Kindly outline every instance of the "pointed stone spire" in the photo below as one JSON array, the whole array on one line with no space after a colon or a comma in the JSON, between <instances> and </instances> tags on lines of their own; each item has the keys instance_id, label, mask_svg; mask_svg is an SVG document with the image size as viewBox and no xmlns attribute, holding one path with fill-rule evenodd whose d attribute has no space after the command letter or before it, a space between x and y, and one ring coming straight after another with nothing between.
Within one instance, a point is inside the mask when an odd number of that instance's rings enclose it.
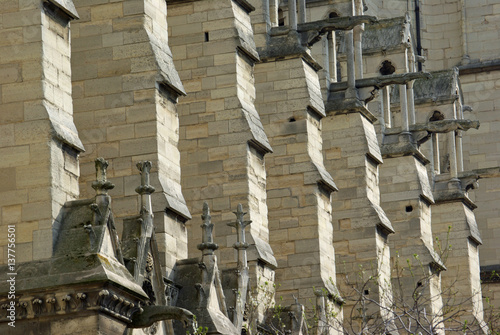
<instances>
[{"instance_id":1,"label":"pointed stone spire","mask_svg":"<svg viewBox=\"0 0 500 335\"><path fill-rule=\"evenodd\" d=\"M237 209L234 213L236 216L236 221L234 222L228 223L228 226L235 227L237 231L237 241L234 245L234 248L238 250L239 257L238 258L238 267L246 267L246 251L245 251L248 247L248 243L246 243L245 232L245 228L253 221L249 220L245 221L244 216L248 213L243 212L243 208L241 204L238 204Z\"/></svg>"},{"instance_id":2,"label":"pointed stone spire","mask_svg":"<svg viewBox=\"0 0 500 335\"><path fill-rule=\"evenodd\" d=\"M237 329L241 329L242 325L248 289L249 274L248 273L247 254L246 250L249 246L245 238L245 227L249 225L252 221L249 220L245 221L244 217L247 213L243 211L242 205L238 203L237 210L234 214L236 215L236 221L227 224L230 226L236 228L237 232L237 241L233 247L237 250L238 254L237 274L238 288L235 306L235 312L233 316L233 323Z\"/></svg>"},{"instance_id":3,"label":"pointed stone spire","mask_svg":"<svg viewBox=\"0 0 500 335\"><path fill-rule=\"evenodd\" d=\"M136 165L141 174L141 185L134 190L141 195L141 210L138 222L141 226L141 230L140 237L138 241L137 258L136 267L134 270L134 278L140 286L144 280L146 266L147 264L147 259L150 249L150 241L152 237L154 224L153 223L153 216L151 200L151 194L156 190L149 184L150 180L150 172L152 165L152 161L140 161Z\"/></svg>"},{"instance_id":4,"label":"pointed stone spire","mask_svg":"<svg viewBox=\"0 0 500 335\"><path fill-rule=\"evenodd\" d=\"M114 184L108 181L107 180L107 172L108 162L104 158L100 157L95 160L96 176L96 181L92 182L92 186L96 191L97 195L107 195L107 191L114 188Z\"/></svg>"},{"instance_id":5,"label":"pointed stone spire","mask_svg":"<svg viewBox=\"0 0 500 335\"><path fill-rule=\"evenodd\" d=\"M201 217L204 223L200 226L202 229L202 243L197 246L198 249L202 251L203 255L213 255L214 251L218 249L218 245L213 242L213 229L214 225L211 221L210 209L207 202L204 202L203 207L203 213Z\"/></svg>"}]
</instances>

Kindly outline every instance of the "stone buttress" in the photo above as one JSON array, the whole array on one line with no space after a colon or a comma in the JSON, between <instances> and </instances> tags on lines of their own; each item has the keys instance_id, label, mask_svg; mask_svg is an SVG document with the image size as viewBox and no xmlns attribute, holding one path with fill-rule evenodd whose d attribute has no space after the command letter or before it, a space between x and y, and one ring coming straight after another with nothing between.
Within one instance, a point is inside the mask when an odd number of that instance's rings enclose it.
<instances>
[{"instance_id":1,"label":"stone buttress","mask_svg":"<svg viewBox=\"0 0 500 335\"><path fill-rule=\"evenodd\" d=\"M381 102L380 115L384 115L381 125L383 165L380 172L380 182L382 206L390 219L396 232L390 241L393 263L393 290L395 297L402 305L413 304L413 298L409 292L415 290L419 291L419 303L427 308L428 317L425 322L437 332L442 333L444 327L442 323L444 313L441 286L441 271L446 268L439 255L434 249L431 216L431 206L435 203L426 167L430 160L419 150L419 144L409 127L415 124L415 111L413 95L413 79L394 86L401 96L399 113L393 112L387 94L382 95ZM394 67L395 62L385 61L380 65L381 76L391 76L384 69L389 68L389 73L394 72L393 76L411 74L415 69L410 50L408 46L400 54L401 64ZM419 318L423 318L422 313L417 313Z\"/></svg>"},{"instance_id":2,"label":"stone buttress","mask_svg":"<svg viewBox=\"0 0 500 335\"><path fill-rule=\"evenodd\" d=\"M323 144L325 165L339 187L339 192L335 193L332 203L333 207L334 243L336 252L338 285L343 297L346 301L344 308L344 317L349 316L349 323L357 329L361 329L369 324L373 328L376 324L388 327L379 329L390 333L394 328L391 321L393 316L390 311L393 300L392 294L390 250L388 242L389 235L395 233L392 225L380 204L379 173L379 165L383 163L379 145L373 123L376 119L365 106L346 110L342 110L337 101L332 101L335 107L329 110L330 100L327 104L327 116L323 121ZM367 304L363 309L352 309L357 302L368 297L377 301L379 304ZM335 100L335 94L331 94L330 99Z\"/></svg>"},{"instance_id":3,"label":"stone buttress","mask_svg":"<svg viewBox=\"0 0 500 335\"><path fill-rule=\"evenodd\" d=\"M395 270L394 291L405 292L400 289L421 286L425 289L425 304L430 307L431 312L436 322L440 322L442 304L440 296L440 272L445 268L438 254L434 251L431 221L431 206L434 200L425 165L429 162L418 150L412 140L411 134L397 134L384 137L396 141L392 144L387 139L382 148L384 163L380 172L380 182L382 205L391 221L396 232L390 244L393 255ZM418 273L412 273L408 268L407 262L413 267L419 269ZM403 295L403 300L411 297Z\"/></svg>"},{"instance_id":4,"label":"stone buttress","mask_svg":"<svg viewBox=\"0 0 500 335\"><path fill-rule=\"evenodd\" d=\"M368 109L367 102L371 100L369 92L376 92L386 84L382 82L377 83L373 75L367 75L375 80L366 80L362 84L364 59L355 47L360 39L361 30L370 30L377 25L373 17L363 17L366 23L338 29L338 34L342 36L340 48L343 53L337 55L335 32L323 35L323 47L312 51L322 53L326 75L326 90L327 94L326 111L327 117L323 119L323 153L326 167L336 182L339 190L333 197L333 208L334 242L336 253L338 286L345 301L343 309L345 328L350 329L375 329L389 333L395 330L391 309L393 298L390 282L391 273L390 250L387 237L395 231L380 204L379 175L379 165L383 163L374 123L377 119ZM322 4L323 11L331 14L325 21L332 20L339 11L351 16L352 8L333 8L328 4ZM359 302L373 298L376 304L366 302L363 307L358 306ZM315 8L314 14L319 15L319 9ZM355 14L362 15L363 11L356 11ZM340 71L336 70L340 59ZM346 65L346 51L349 59ZM341 74L337 79L337 72Z\"/></svg>"},{"instance_id":5,"label":"stone buttress","mask_svg":"<svg viewBox=\"0 0 500 335\"><path fill-rule=\"evenodd\" d=\"M187 257L187 233L184 224L191 217L181 192L180 175L180 155L177 145L179 136L178 119L176 108L177 97L186 94L174 66L167 39L166 2L157 0L118 1L95 4L80 0L75 3L81 19L72 28L72 44L73 95L75 110L75 122L87 151L81 159L81 175L80 182L82 195L87 195L90 191L93 160L98 156L105 156L109 161L109 179L117 186L112 192L118 226L124 216L135 215L139 210L139 202L134 190L138 179L134 165L141 160L152 160L151 183L157 190L152 196L156 238L161 256L161 265L171 280L174 275L173 270L176 260Z\"/></svg>"},{"instance_id":6,"label":"stone buttress","mask_svg":"<svg viewBox=\"0 0 500 335\"><path fill-rule=\"evenodd\" d=\"M170 24L169 37L177 68L189 95L180 100L179 108L181 128L180 135L181 162L183 171L182 186L194 218L189 230L190 254L196 252L194 247L201 242L200 230L196 229L202 209L201 204L206 200L210 206L214 222L227 222L232 219L231 209L242 203L252 223L247 235L249 245L248 254L251 284L254 289L261 287L259 281L273 283L276 264L269 242L266 187L265 155L272 151L255 106L254 65L259 59L255 47L249 13L254 8L245 1L229 0L219 1L209 0L191 2L169 1L168 19ZM214 238L220 248L218 252L221 271L233 272L236 265L236 253L232 247L236 236L230 227L222 225L215 229Z\"/></svg>"},{"instance_id":7,"label":"stone buttress","mask_svg":"<svg viewBox=\"0 0 500 335\"><path fill-rule=\"evenodd\" d=\"M347 80L344 103L335 104L337 109L352 110L352 106L364 104L380 119L375 128L381 141L381 153L385 163L380 165L379 176L380 202L396 233L389 238L392 260L391 266L392 276L392 295L387 299L397 306L409 306L413 304L413 296L409 293L416 289L420 292L419 304L426 306L428 315L413 311L418 319L423 320L436 331L442 332L443 303L441 299L440 272L445 268L438 254L434 251L431 220L431 206L434 200L426 168L429 161L418 149L418 144L410 130L411 125L415 125L415 112L413 86L416 79L428 77L427 73L416 73L411 31L408 17L383 20L365 27L361 43L356 44L349 32L345 33L340 42L341 77ZM400 112L396 113L391 110L391 87L401 95ZM341 91L342 83L333 83L330 87L330 93L339 96ZM356 86L356 95L349 92ZM364 58L353 57L362 54ZM396 328L401 327L396 320Z\"/></svg>"},{"instance_id":8,"label":"stone buttress","mask_svg":"<svg viewBox=\"0 0 500 335\"><path fill-rule=\"evenodd\" d=\"M308 31L315 31L316 27L303 27L305 35L298 34L297 17L292 17L290 26L278 27L278 17L269 9L278 10L275 6L253 0L256 9L252 23L255 27L257 47L262 62L256 65L255 73L257 93L256 105L274 152L266 160L270 240L271 245L277 256L278 266L276 271L277 295L286 305L294 302L294 297L307 308L311 308L309 300L315 301L315 293L327 297L328 310L340 318L339 305L342 301L336 287L335 258L333 244L333 228L331 220L332 205L330 197L336 186L323 164L321 129L321 121L325 116L325 109L321 93L317 70L319 66L311 56L307 45ZM301 18L299 26L308 24Z\"/></svg>"},{"instance_id":9,"label":"stone buttress","mask_svg":"<svg viewBox=\"0 0 500 335\"><path fill-rule=\"evenodd\" d=\"M435 203L432 207L432 224L433 232L436 236L436 247L441 254L447 270L442 273L442 297L445 302L451 303L453 311L458 312L458 316L445 323L449 329L459 329L465 321L469 330L488 331L484 322L482 296L480 281L479 258L478 246L482 244L474 212L476 206L469 197L468 192L478 187L478 179L498 176L498 168L467 171L464 167L462 142L466 130L479 128L479 122L464 119L464 110L470 107L464 105L457 69L431 72L430 79L420 79L415 81L415 102L417 109L417 124L412 128L427 157L432 161L428 166L428 171L432 185ZM394 102L398 100L395 93Z\"/></svg>"},{"instance_id":10,"label":"stone buttress","mask_svg":"<svg viewBox=\"0 0 500 335\"><path fill-rule=\"evenodd\" d=\"M70 37L70 22L79 17L72 2L46 1L12 1L0 7L2 41L0 48L0 67L2 71L0 82L0 178L0 203L2 215L0 220L0 264L7 263L7 225L15 226L17 239L15 245L15 263L19 263L50 258L52 254L53 228L58 225L58 213L65 202L78 197L78 179L79 173L78 156L84 149L73 121L73 108L71 96Z\"/></svg>"}]
</instances>

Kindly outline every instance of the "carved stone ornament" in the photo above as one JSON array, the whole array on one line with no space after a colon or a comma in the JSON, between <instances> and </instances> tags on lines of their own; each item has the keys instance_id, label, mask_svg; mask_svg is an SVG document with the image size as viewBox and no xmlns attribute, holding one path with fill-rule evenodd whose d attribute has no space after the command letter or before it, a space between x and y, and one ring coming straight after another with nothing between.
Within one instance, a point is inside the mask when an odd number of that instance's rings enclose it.
<instances>
[{"instance_id":1,"label":"carved stone ornament","mask_svg":"<svg viewBox=\"0 0 500 335\"><path fill-rule=\"evenodd\" d=\"M108 190L112 189L116 186L107 180L107 172L108 162L101 157L100 157L95 160L96 174L96 181L92 182L92 186L96 191L97 195L106 194Z\"/></svg>"},{"instance_id":2,"label":"carved stone ornament","mask_svg":"<svg viewBox=\"0 0 500 335\"><path fill-rule=\"evenodd\" d=\"M20 295L16 301L16 319L18 320L57 315L78 313L84 310L93 310L103 312L126 322L131 322L131 318L134 313L142 311L140 301L113 288L110 287L105 289L95 289L91 291L84 292L73 291L63 292L57 291L53 292L33 293L29 295ZM9 301L4 299L0 303L0 322L6 322L7 320Z\"/></svg>"},{"instance_id":3,"label":"carved stone ornament","mask_svg":"<svg viewBox=\"0 0 500 335\"><path fill-rule=\"evenodd\" d=\"M213 255L214 251L218 249L218 245L214 243L213 236L213 229L214 225L211 221L210 209L207 202L204 202L203 207L203 212L202 216L203 224L201 225L202 231L202 243L196 247L203 252L203 255Z\"/></svg>"}]
</instances>

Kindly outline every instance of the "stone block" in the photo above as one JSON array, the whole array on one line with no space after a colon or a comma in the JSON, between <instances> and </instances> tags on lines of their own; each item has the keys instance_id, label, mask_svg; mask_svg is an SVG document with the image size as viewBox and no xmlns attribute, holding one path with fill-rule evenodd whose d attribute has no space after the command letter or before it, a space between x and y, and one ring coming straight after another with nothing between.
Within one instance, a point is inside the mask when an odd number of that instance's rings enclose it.
<instances>
[{"instance_id":1,"label":"stone block","mask_svg":"<svg viewBox=\"0 0 500 335\"><path fill-rule=\"evenodd\" d=\"M49 229L37 230L33 231L32 236L33 234L33 260L49 259L52 255L52 249L50 246L52 243L52 230L50 226Z\"/></svg>"},{"instance_id":2,"label":"stone block","mask_svg":"<svg viewBox=\"0 0 500 335\"><path fill-rule=\"evenodd\" d=\"M21 146L0 148L0 156L3 158L0 161L0 168L7 168L7 167L11 168L15 167L29 164L30 154L30 149L28 145Z\"/></svg>"},{"instance_id":3,"label":"stone block","mask_svg":"<svg viewBox=\"0 0 500 335\"><path fill-rule=\"evenodd\" d=\"M2 102L4 103L33 100L42 98L46 92L42 89L42 83L38 81L27 81L29 82L4 84L1 89L2 97Z\"/></svg>"},{"instance_id":4,"label":"stone block","mask_svg":"<svg viewBox=\"0 0 500 335\"><path fill-rule=\"evenodd\" d=\"M0 65L0 84L12 83L16 82L21 81L21 72L20 68L18 64L6 64L4 65ZM1 41L1 36L0 39Z\"/></svg>"},{"instance_id":5,"label":"stone block","mask_svg":"<svg viewBox=\"0 0 500 335\"><path fill-rule=\"evenodd\" d=\"M206 138L209 135L208 124L200 124L196 125L188 126L186 128L186 139L202 138Z\"/></svg>"},{"instance_id":6,"label":"stone block","mask_svg":"<svg viewBox=\"0 0 500 335\"><path fill-rule=\"evenodd\" d=\"M9 14L4 16L2 24L3 24L3 28L8 28L30 26L41 26L42 15L40 13L40 8L34 8L32 9L19 11L17 12L13 12Z\"/></svg>"},{"instance_id":7,"label":"stone block","mask_svg":"<svg viewBox=\"0 0 500 335\"><path fill-rule=\"evenodd\" d=\"M32 243L17 243L16 246L16 263L28 262L33 260L33 256Z\"/></svg>"},{"instance_id":8,"label":"stone block","mask_svg":"<svg viewBox=\"0 0 500 335\"><path fill-rule=\"evenodd\" d=\"M100 62L97 67L97 73L99 77L116 77L122 75L127 74L131 72L131 59L121 59L117 60L110 61ZM119 83L115 83L116 86ZM107 93L106 91L102 93Z\"/></svg>"},{"instance_id":9,"label":"stone block","mask_svg":"<svg viewBox=\"0 0 500 335\"><path fill-rule=\"evenodd\" d=\"M128 140L124 140L120 141L120 155L123 156L144 155L142 154L152 153L156 152L157 148L157 142L155 137L150 137L146 138L140 138Z\"/></svg>"},{"instance_id":10,"label":"stone block","mask_svg":"<svg viewBox=\"0 0 500 335\"><path fill-rule=\"evenodd\" d=\"M100 35L91 35L89 36L82 36L78 38L73 38L71 44L73 53L74 52L79 52L87 50L93 50L102 48L102 36Z\"/></svg>"},{"instance_id":11,"label":"stone block","mask_svg":"<svg viewBox=\"0 0 500 335\"><path fill-rule=\"evenodd\" d=\"M103 95L108 94L118 93L122 91L122 77L110 77L106 78L99 78L85 81L85 94L87 97Z\"/></svg>"},{"instance_id":12,"label":"stone block","mask_svg":"<svg viewBox=\"0 0 500 335\"><path fill-rule=\"evenodd\" d=\"M123 5L120 1L120 3L110 3L91 7L91 18L93 22L102 20L106 20L123 17Z\"/></svg>"},{"instance_id":13,"label":"stone block","mask_svg":"<svg viewBox=\"0 0 500 335\"><path fill-rule=\"evenodd\" d=\"M22 209L21 205L13 205L9 206L6 206L2 207L1 214L1 219L2 225L13 224L15 224L21 222L21 219Z\"/></svg>"}]
</instances>

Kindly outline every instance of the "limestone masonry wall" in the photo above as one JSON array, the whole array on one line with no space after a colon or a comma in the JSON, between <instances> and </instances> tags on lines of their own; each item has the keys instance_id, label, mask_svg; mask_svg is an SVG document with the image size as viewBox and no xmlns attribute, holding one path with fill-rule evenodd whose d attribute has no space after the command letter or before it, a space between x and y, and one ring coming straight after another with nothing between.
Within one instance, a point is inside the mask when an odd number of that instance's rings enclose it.
<instances>
[{"instance_id":1,"label":"limestone masonry wall","mask_svg":"<svg viewBox=\"0 0 500 335\"><path fill-rule=\"evenodd\" d=\"M83 149L74 124L71 91L70 43L69 16L55 14L54 9L37 2L21 2L13 1L0 9L2 28L0 89L1 93L0 108L1 131L0 148L2 159L0 164L2 179L0 190L2 201L1 237L0 241L2 257L0 263L7 263L7 224L17 224L18 237L16 247L16 262L22 262L50 258L52 254L52 230L63 203L78 197L78 178L79 174L78 155Z\"/></svg>"},{"instance_id":2,"label":"limestone masonry wall","mask_svg":"<svg viewBox=\"0 0 500 335\"><path fill-rule=\"evenodd\" d=\"M0 0L0 334L182 334L193 331L196 323L211 334L394 334L418 333L449 334L460 331L486 334L500 327L489 319L491 306L500 307L500 248L500 113L500 0L378 0ZM8 236L15 226L15 246Z\"/></svg>"}]
</instances>

